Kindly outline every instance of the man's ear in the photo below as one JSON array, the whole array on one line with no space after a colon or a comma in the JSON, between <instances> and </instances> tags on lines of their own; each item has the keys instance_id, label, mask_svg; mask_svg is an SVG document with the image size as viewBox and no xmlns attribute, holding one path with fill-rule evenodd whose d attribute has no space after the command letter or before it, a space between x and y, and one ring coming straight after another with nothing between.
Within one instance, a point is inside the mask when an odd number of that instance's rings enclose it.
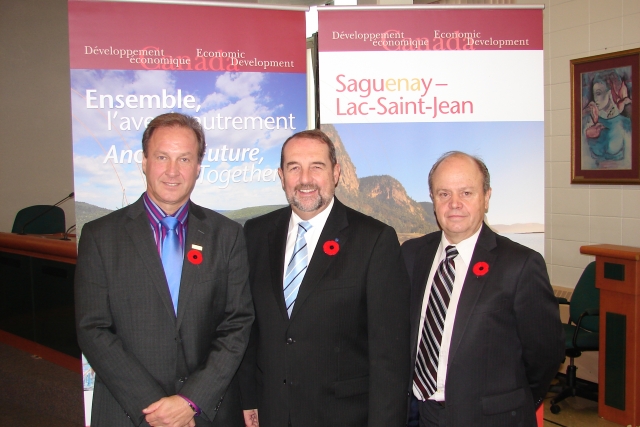
<instances>
[{"instance_id":1,"label":"man's ear","mask_svg":"<svg viewBox=\"0 0 640 427\"><path fill-rule=\"evenodd\" d=\"M492 190L490 187L485 194L484 196L485 200L485 212L488 212L489 208L489 201L491 196Z\"/></svg>"},{"instance_id":2,"label":"man's ear","mask_svg":"<svg viewBox=\"0 0 640 427\"><path fill-rule=\"evenodd\" d=\"M284 191L285 187L284 182L284 177L283 173L282 168L278 168L278 175L280 179L282 188Z\"/></svg>"}]
</instances>

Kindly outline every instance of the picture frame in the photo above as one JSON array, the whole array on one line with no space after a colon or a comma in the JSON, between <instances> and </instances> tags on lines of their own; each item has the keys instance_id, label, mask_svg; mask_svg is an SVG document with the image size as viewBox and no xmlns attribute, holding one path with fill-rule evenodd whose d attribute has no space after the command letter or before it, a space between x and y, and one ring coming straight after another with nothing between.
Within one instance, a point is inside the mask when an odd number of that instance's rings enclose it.
<instances>
[{"instance_id":1,"label":"picture frame","mask_svg":"<svg viewBox=\"0 0 640 427\"><path fill-rule=\"evenodd\" d=\"M627 50L571 60L571 109L572 125L571 184L640 184L640 109L633 105L639 100L640 49Z\"/></svg>"}]
</instances>

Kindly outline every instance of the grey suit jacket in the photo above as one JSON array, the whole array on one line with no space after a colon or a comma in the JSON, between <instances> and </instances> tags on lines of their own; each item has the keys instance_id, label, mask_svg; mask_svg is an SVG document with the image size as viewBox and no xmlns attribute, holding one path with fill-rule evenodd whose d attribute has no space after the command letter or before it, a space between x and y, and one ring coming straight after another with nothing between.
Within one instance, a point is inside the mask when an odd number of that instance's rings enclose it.
<instances>
[{"instance_id":1,"label":"grey suit jacket","mask_svg":"<svg viewBox=\"0 0 640 427\"><path fill-rule=\"evenodd\" d=\"M210 426L242 425L237 385L232 380L244 353L253 319L253 310L248 282L248 268L245 243L241 227L236 223L214 212L190 203L185 253L195 244L202 247L203 262L197 266L185 259L182 272L177 319L174 311L164 272L142 200L85 225L80 239L75 281L75 298L78 341L83 352L96 373L91 425L109 427L147 425L141 410L163 397L180 393L196 403L204 413L196 419L197 425Z\"/></svg>"},{"instance_id":2,"label":"grey suit jacket","mask_svg":"<svg viewBox=\"0 0 640 427\"><path fill-rule=\"evenodd\" d=\"M250 278L256 316L248 351L240 371L244 409L259 408L260 426L265 427L343 427L401 427L405 424L409 351L409 281L404 267L396 234L392 228L372 218L346 207L336 199L332 210L323 229L301 286L290 319L287 314L283 293L283 277L286 240L291 211L288 207L249 221L245 225L251 269ZM331 256L323 250L324 242L338 241L340 250Z\"/></svg>"},{"instance_id":3,"label":"grey suit jacket","mask_svg":"<svg viewBox=\"0 0 640 427\"><path fill-rule=\"evenodd\" d=\"M564 357L564 339L557 302L550 285L544 261L540 254L493 232L489 227L483 224L471 261L459 301L451 339L445 390L447 427L487 427L536 426L535 406L544 396ZM428 275L441 240L441 231L404 242L402 248L407 268L412 279L411 306L411 333L412 365L415 364L420 316ZM475 275L472 267L479 262L486 262L490 267L486 275Z\"/></svg>"}]
</instances>

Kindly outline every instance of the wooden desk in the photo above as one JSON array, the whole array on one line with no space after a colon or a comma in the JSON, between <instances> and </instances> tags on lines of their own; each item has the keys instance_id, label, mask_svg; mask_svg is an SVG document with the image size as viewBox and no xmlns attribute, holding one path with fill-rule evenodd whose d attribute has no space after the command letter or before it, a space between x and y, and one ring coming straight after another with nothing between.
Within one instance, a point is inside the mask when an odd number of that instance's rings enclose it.
<instances>
[{"instance_id":1,"label":"wooden desk","mask_svg":"<svg viewBox=\"0 0 640 427\"><path fill-rule=\"evenodd\" d=\"M80 358L80 351L76 341L73 287L77 254L75 236L70 240L60 240L63 235L22 235L7 233L0 233L0 329L75 357Z\"/></svg>"},{"instance_id":2,"label":"wooden desk","mask_svg":"<svg viewBox=\"0 0 640 427\"><path fill-rule=\"evenodd\" d=\"M634 426L640 425L640 358L638 354L640 347L640 248L605 244L584 246L579 249L582 254L596 255L596 285L600 290L600 328L598 377L599 381L598 412L601 417L619 424Z\"/></svg>"},{"instance_id":3,"label":"wooden desk","mask_svg":"<svg viewBox=\"0 0 640 427\"><path fill-rule=\"evenodd\" d=\"M62 233L46 235L22 235L11 233L0 232L0 251L5 252L29 256L72 264L76 264L77 254L77 248L75 235L69 235L69 240L61 240L63 237Z\"/></svg>"}]
</instances>

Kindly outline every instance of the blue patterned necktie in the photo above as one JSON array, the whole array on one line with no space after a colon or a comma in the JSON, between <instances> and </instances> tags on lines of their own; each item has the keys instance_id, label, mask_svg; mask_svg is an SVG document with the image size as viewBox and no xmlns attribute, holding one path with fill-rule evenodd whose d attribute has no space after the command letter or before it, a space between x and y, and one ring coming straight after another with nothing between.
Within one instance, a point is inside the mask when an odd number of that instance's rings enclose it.
<instances>
[{"instance_id":1,"label":"blue patterned necktie","mask_svg":"<svg viewBox=\"0 0 640 427\"><path fill-rule=\"evenodd\" d=\"M283 282L283 286L285 301L288 313L290 318L299 288L301 284L308 266L308 257L307 244L304 235L312 226L308 221L303 221L298 224L298 229L297 238L291 260L287 266L285 276Z\"/></svg>"},{"instance_id":2,"label":"blue patterned necktie","mask_svg":"<svg viewBox=\"0 0 640 427\"><path fill-rule=\"evenodd\" d=\"M167 216L161 220L162 227L165 229L165 236L162 243L162 261L174 308L174 312L177 314L178 302L183 261L182 251L180 245L177 229L179 222L175 217Z\"/></svg>"},{"instance_id":3,"label":"blue patterned necktie","mask_svg":"<svg viewBox=\"0 0 640 427\"><path fill-rule=\"evenodd\" d=\"M418 347L414 375L414 385L419 389L422 399L425 400L435 393L437 389L437 376L440 348L446 315L455 278L455 264L453 260L459 253L454 245L446 246L446 258L441 261L434 276L428 302L427 310L423 326L420 343Z\"/></svg>"}]
</instances>

